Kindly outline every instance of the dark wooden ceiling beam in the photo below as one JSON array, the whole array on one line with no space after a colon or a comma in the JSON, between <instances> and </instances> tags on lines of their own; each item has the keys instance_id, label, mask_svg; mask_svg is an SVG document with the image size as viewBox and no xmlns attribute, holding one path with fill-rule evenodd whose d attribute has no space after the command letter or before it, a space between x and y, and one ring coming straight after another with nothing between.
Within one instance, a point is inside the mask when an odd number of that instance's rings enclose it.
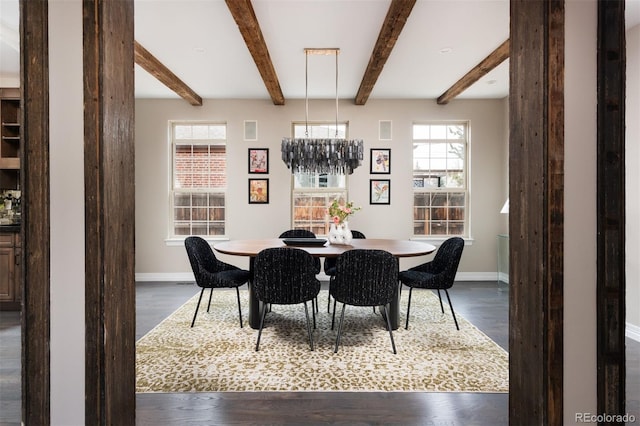
<instances>
[{"instance_id":1,"label":"dark wooden ceiling beam","mask_svg":"<svg viewBox=\"0 0 640 426\"><path fill-rule=\"evenodd\" d=\"M509 57L509 49L510 41L508 39L504 42L488 56L464 76L459 80L437 99L437 103L441 105L446 104L453 99L499 65Z\"/></svg>"},{"instance_id":2,"label":"dark wooden ceiling beam","mask_svg":"<svg viewBox=\"0 0 640 426\"><path fill-rule=\"evenodd\" d=\"M284 105L285 101L275 69L271 60L269 52L250 0L225 0L228 7L238 27L251 54L268 91L274 105Z\"/></svg>"},{"instance_id":3,"label":"dark wooden ceiling beam","mask_svg":"<svg viewBox=\"0 0 640 426\"><path fill-rule=\"evenodd\" d=\"M394 47L397 40L417 0L392 0L388 11L372 53L366 70L355 98L355 104L360 105L364 105L368 99L379 76Z\"/></svg>"},{"instance_id":4,"label":"dark wooden ceiling beam","mask_svg":"<svg viewBox=\"0 0 640 426\"><path fill-rule=\"evenodd\" d=\"M194 106L202 106L202 98L196 93L145 48L136 41L134 41L134 54L135 62L170 89Z\"/></svg>"}]
</instances>

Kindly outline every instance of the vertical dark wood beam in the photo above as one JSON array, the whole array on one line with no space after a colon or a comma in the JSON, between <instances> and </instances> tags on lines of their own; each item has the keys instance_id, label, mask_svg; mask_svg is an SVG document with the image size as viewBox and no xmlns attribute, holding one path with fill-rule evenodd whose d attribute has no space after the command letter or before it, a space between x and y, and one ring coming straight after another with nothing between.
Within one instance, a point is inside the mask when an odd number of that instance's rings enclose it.
<instances>
[{"instance_id":1,"label":"vertical dark wood beam","mask_svg":"<svg viewBox=\"0 0 640 426\"><path fill-rule=\"evenodd\" d=\"M548 265L545 276L546 331L547 329L544 365L547 370L545 378L547 413L547 421L549 425L563 425L563 369L564 353L563 349L564 333L564 184L564 125L565 121L564 108L565 34L564 30L565 18L564 0L550 0L547 5L548 20L547 51L548 64L547 111L547 123L548 139L546 151L546 215L545 258Z\"/></svg>"},{"instance_id":2,"label":"vertical dark wood beam","mask_svg":"<svg viewBox=\"0 0 640 426\"><path fill-rule=\"evenodd\" d=\"M562 425L563 361L563 250L564 148L563 135L564 117L563 88L564 60L564 0L533 1L511 0L510 68L510 140L509 144L510 166L510 328L509 332L510 376L509 411L510 424L516 425L535 424Z\"/></svg>"},{"instance_id":3,"label":"vertical dark wood beam","mask_svg":"<svg viewBox=\"0 0 640 426\"><path fill-rule=\"evenodd\" d=\"M134 208L135 191L134 182L134 0L109 1L98 0L84 0L83 5L84 58L85 218L85 282L86 312L85 418L87 425L116 425L135 424L135 351Z\"/></svg>"},{"instance_id":4,"label":"vertical dark wood beam","mask_svg":"<svg viewBox=\"0 0 640 426\"><path fill-rule=\"evenodd\" d=\"M368 99L378 78L381 73L410 14L417 0L392 0L380 31L375 45L359 88L355 98L355 105L364 105Z\"/></svg>"},{"instance_id":5,"label":"vertical dark wood beam","mask_svg":"<svg viewBox=\"0 0 640 426\"><path fill-rule=\"evenodd\" d=\"M21 92L22 106L21 111L22 150L21 154L22 222L23 259L22 328L22 423L28 425L50 425L50 419L50 242L49 161L49 92L48 39L48 2L20 0L20 34Z\"/></svg>"},{"instance_id":6,"label":"vertical dark wood beam","mask_svg":"<svg viewBox=\"0 0 640 426\"><path fill-rule=\"evenodd\" d=\"M597 239L597 399L598 413L625 415L625 410L625 263L625 80L626 54L624 1L608 1L598 0L598 22L597 129Z\"/></svg>"}]
</instances>

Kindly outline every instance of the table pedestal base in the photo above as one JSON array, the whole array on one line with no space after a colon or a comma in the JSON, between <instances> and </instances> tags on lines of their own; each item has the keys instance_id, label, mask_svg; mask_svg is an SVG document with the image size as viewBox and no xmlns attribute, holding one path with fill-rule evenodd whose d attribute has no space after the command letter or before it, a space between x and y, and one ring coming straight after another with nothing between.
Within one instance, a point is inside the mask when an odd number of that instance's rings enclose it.
<instances>
[{"instance_id":1,"label":"table pedestal base","mask_svg":"<svg viewBox=\"0 0 640 426\"><path fill-rule=\"evenodd\" d=\"M252 286L252 282L250 280L248 285L249 289L249 326L254 329L259 329L261 317L260 318L262 303L255 296ZM400 308L399 303L399 293L397 290L390 304L388 311L392 330L398 329L399 325Z\"/></svg>"}]
</instances>

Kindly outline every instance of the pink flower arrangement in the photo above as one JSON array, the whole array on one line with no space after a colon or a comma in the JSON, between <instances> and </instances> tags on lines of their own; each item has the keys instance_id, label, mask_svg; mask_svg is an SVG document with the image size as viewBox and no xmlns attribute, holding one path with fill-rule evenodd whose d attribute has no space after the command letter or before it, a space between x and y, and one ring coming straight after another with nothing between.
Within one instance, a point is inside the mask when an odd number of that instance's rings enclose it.
<instances>
[{"instance_id":1,"label":"pink flower arrangement","mask_svg":"<svg viewBox=\"0 0 640 426\"><path fill-rule=\"evenodd\" d=\"M331 219L335 224L339 224L346 220L349 216L353 214L357 211L361 209L360 207L353 207L353 202L349 202L341 206L336 198L328 208L328 212Z\"/></svg>"}]
</instances>

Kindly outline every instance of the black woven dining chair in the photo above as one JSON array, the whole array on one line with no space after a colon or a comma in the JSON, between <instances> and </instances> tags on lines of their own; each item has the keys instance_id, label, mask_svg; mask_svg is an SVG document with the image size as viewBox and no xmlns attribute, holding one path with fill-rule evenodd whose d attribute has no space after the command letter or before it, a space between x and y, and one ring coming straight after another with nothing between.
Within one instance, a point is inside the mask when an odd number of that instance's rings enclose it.
<instances>
[{"instance_id":1,"label":"black woven dining chair","mask_svg":"<svg viewBox=\"0 0 640 426\"><path fill-rule=\"evenodd\" d=\"M267 312L267 306L279 305L304 304L310 348L314 350L312 333L308 311L307 302L315 300L320 290L320 281L316 278L314 258L304 250L290 247L265 248L255 258L254 267L253 290L256 297L262 304L260 325L255 350L258 351L262 332ZM312 308L314 327L315 329L315 312Z\"/></svg>"},{"instance_id":2,"label":"black woven dining chair","mask_svg":"<svg viewBox=\"0 0 640 426\"><path fill-rule=\"evenodd\" d=\"M398 287L398 259L385 250L363 249L354 249L342 253L336 260L336 272L331 283L329 291L334 300L334 308L332 324L332 330L335 322L336 302L343 303L334 352L337 353L340 344L346 305L365 307L371 307L380 306L390 336L393 352L397 354L390 319L388 313L388 309Z\"/></svg>"},{"instance_id":3,"label":"black woven dining chair","mask_svg":"<svg viewBox=\"0 0 640 426\"><path fill-rule=\"evenodd\" d=\"M295 229L290 229L283 232L279 235L279 238L316 238L316 234L311 231L306 229L293 228ZM319 274L321 271L321 263L320 258L314 258L314 269L316 274ZM319 312L319 306L317 298L313 301L314 312Z\"/></svg>"},{"instance_id":4,"label":"black woven dining chair","mask_svg":"<svg viewBox=\"0 0 640 426\"><path fill-rule=\"evenodd\" d=\"M280 234L279 238L316 238L316 234L311 231L306 229L290 229L285 231Z\"/></svg>"},{"instance_id":5,"label":"black woven dining chair","mask_svg":"<svg viewBox=\"0 0 640 426\"><path fill-rule=\"evenodd\" d=\"M329 286L332 278L335 274L335 270L336 258L325 258L323 267L326 275L330 277ZM355 230L351 230L354 239L366 239L365 234L359 231ZM330 306L331 298L332 297L328 296L327 301L327 312L330 312Z\"/></svg>"},{"instance_id":6,"label":"black woven dining chair","mask_svg":"<svg viewBox=\"0 0 640 426\"><path fill-rule=\"evenodd\" d=\"M279 238L316 238L316 234L311 231L306 229L290 229L279 234ZM314 258L314 262L316 274L320 273L321 269L321 263L319 258Z\"/></svg>"},{"instance_id":7,"label":"black woven dining chair","mask_svg":"<svg viewBox=\"0 0 640 426\"><path fill-rule=\"evenodd\" d=\"M217 259L211 247L207 241L200 237L196 236L190 236L185 239L185 247L197 285L202 288L191 325L193 327L196 319L203 294L205 289L211 289L207 310L209 312L214 288L236 288L240 325L242 329L243 326L241 305L240 300L239 287L248 282L250 278L250 272L239 268L233 265L221 261Z\"/></svg>"},{"instance_id":8,"label":"black woven dining chair","mask_svg":"<svg viewBox=\"0 0 640 426\"><path fill-rule=\"evenodd\" d=\"M412 291L415 288L437 290L442 313L444 313L443 305L440 290L444 290L447 297L456 328L459 331L459 327L448 291L453 285L458 267L464 247L464 240L459 237L452 237L443 242L437 252L433 260L401 272L398 274L399 281L410 288L408 299L405 330L408 328Z\"/></svg>"}]
</instances>

